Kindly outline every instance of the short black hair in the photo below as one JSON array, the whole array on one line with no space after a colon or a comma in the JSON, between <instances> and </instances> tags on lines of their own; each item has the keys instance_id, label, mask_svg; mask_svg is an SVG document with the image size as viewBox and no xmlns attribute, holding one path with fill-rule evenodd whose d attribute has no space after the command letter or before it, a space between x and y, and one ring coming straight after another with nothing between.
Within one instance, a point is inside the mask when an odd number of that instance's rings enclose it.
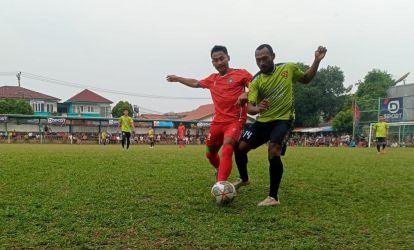
<instances>
[{"instance_id":1,"label":"short black hair","mask_svg":"<svg viewBox=\"0 0 414 250\"><path fill-rule=\"evenodd\" d=\"M266 48L268 49L271 54L274 54L273 48L268 44L261 44L261 45L257 47L256 51L259 50Z\"/></svg>"},{"instance_id":2,"label":"short black hair","mask_svg":"<svg viewBox=\"0 0 414 250\"><path fill-rule=\"evenodd\" d=\"M211 50L211 57L213 53L216 52L222 51L224 54L228 55L228 52L226 47L221 45L215 45Z\"/></svg>"}]
</instances>

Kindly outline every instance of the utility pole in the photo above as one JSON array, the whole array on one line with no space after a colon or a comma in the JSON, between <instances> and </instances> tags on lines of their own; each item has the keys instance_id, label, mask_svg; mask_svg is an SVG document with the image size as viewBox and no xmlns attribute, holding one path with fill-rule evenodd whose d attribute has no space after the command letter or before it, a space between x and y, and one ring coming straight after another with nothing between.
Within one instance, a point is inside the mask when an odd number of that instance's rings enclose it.
<instances>
[{"instance_id":1,"label":"utility pole","mask_svg":"<svg viewBox=\"0 0 414 250\"><path fill-rule=\"evenodd\" d=\"M18 80L18 86L21 87L20 81L21 79L21 72L18 72L16 75L16 76Z\"/></svg>"}]
</instances>

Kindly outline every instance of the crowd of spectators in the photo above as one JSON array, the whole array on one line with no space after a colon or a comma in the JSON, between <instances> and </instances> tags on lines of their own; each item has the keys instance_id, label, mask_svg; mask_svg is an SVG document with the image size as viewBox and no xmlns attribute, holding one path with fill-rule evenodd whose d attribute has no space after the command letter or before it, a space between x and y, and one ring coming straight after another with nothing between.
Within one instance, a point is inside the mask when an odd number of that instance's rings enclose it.
<instances>
[{"instance_id":1,"label":"crowd of spectators","mask_svg":"<svg viewBox=\"0 0 414 250\"><path fill-rule=\"evenodd\" d=\"M9 132L0 132L0 143L34 143L32 144L40 143L75 144L102 144L102 138L100 133L89 133L85 132L83 133L79 132L75 133L55 132L43 133L37 132L21 132L11 131ZM171 134L162 133L155 135L155 142L158 144L177 144L177 133ZM187 144L204 144L205 140L205 136L193 135L186 135L183 141ZM148 144L149 142L148 134L133 134L131 142L137 144ZM107 138L106 140L107 144L117 144L121 142L121 135L118 133L107 133Z\"/></svg>"},{"instance_id":2,"label":"crowd of spectators","mask_svg":"<svg viewBox=\"0 0 414 250\"><path fill-rule=\"evenodd\" d=\"M100 133L77 132L72 134L63 132L22 132L10 131L8 132L0 132L0 143L46 143L69 144L103 144ZM347 134L335 134L331 133L327 134L317 133L293 133L288 142L288 145L294 147L368 147L368 138L363 135L359 135L356 139L352 139L351 135ZM398 137L392 136L387 140L390 147L409 147L414 146L414 135L410 134L401 139L401 144L398 143ZM177 133L168 134L164 132L155 135L155 144L177 144ZM198 134L194 135L187 134L184 139L185 144L190 144L197 145L204 144L206 137ZM135 144L149 144L148 134L133 134L131 142ZM117 144L121 142L121 137L119 133L107 133L106 144Z\"/></svg>"},{"instance_id":3,"label":"crowd of spectators","mask_svg":"<svg viewBox=\"0 0 414 250\"><path fill-rule=\"evenodd\" d=\"M350 135L348 134L337 135L330 133L331 134L313 133L306 134L302 133L294 133L291 137L289 141L289 146L310 147L346 147L350 146L353 142ZM365 140L360 141L366 141Z\"/></svg>"}]
</instances>

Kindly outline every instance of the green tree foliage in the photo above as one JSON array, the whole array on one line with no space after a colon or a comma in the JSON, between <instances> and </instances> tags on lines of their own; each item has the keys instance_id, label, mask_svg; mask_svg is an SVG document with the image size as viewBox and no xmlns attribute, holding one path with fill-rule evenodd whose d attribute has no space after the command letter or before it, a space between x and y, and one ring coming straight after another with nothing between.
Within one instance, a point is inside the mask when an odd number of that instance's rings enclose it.
<instances>
[{"instance_id":1,"label":"green tree foliage","mask_svg":"<svg viewBox=\"0 0 414 250\"><path fill-rule=\"evenodd\" d=\"M122 116L125 109L129 109L128 110L131 117L133 113L133 108L131 104L129 102L125 101L119 101L114 107L112 110L112 116L116 118Z\"/></svg>"},{"instance_id":2,"label":"green tree foliage","mask_svg":"<svg viewBox=\"0 0 414 250\"><path fill-rule=\"evenodd\" d=\"M336 131L340 132L344 132L351 133L353 129L353 118L351 109L349 109L345 111L341 111L334 117L333 122L333 129Z\"/></svg>"},{"instance_id":3,"label":"green tree foliage","mask_svg":"<svg viewBox=\"0 0 414 250\"><path fill-rule=\"evenodd\" d=\"M347 132L352 132L352 100L355 99L359 109L361 111L360 116L360 121L369 122L374 122L377 120L378 112L378 98L387 96L387 91L390 87L395 85L395 81L393 80L391 75L384 71L378 69L374 69L366 74L363 81L359 81L356 85L358 88L355 95L349 95L345 100L341 111L335 117L333 121L333 126L336 131Z\"/></svg>"},{"instance_id":4,"label":"green tree foliage","mask_svg":"<svg viewBox=\"0 0 414 250\"><path fill-rule=\"evenodd\" d=\"M382 71L378 69L373 69L372 71L368 72L366 76L364 77L364 81L360 81L357 83L358 89L356 93L357 97L364 97L374 99L381 97L387 97L387 91L390 87L395 85L395 81L391 78L393 77L385 71Z\"/></svg>"},{"instance_id":5,"label":"green tree foliage","mask_svg":"<svg viewBox=\"0 0 414 250\"><path fill-rule=\"evenodd\" d=\"M350 88L345 88L343 84L344 82L344 75L341 69L336 66L327 66L329 67L320 69L311 83L307 84L296 83L294 86L295 106L296 114L296 126L302 126L306 127L313 126L318 126L321 116L325 119L329 119L333 117L342 109L346 94L350 91ZM308 70L309 66L299 63L298 66L304 71Z\"/></svg>"},{"instance_id":6,"label":"green tree foliage","mask_svg":"<svg viewBox=\"0 0 414 250\"><path fill-rule=\"evenodd\" d=\"M30 104L23 100L7 99L3 100L0 100L0 114L18 114L29 115L33 115L33 111L31 106L30 105Z\"/></svg>"}]
</instances>

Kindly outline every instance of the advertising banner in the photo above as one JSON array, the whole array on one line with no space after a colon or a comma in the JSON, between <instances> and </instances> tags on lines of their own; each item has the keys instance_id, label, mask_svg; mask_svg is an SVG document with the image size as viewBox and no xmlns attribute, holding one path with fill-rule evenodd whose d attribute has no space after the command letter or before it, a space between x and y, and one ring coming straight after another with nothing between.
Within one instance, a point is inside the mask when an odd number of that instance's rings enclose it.
<instances>
[{"instance_id":1,"label":"advertising banner","mask_svg":"<svg viewBox=\"0 0 414 250\"><path fill-rule=\"evenodd\" d=\"M396 98L385 98L380 100L380 115L383 115L386 121L389 122L399 122L403 121L403 99L402 97L398 97Z\"/></svg>"}]
</instances>

